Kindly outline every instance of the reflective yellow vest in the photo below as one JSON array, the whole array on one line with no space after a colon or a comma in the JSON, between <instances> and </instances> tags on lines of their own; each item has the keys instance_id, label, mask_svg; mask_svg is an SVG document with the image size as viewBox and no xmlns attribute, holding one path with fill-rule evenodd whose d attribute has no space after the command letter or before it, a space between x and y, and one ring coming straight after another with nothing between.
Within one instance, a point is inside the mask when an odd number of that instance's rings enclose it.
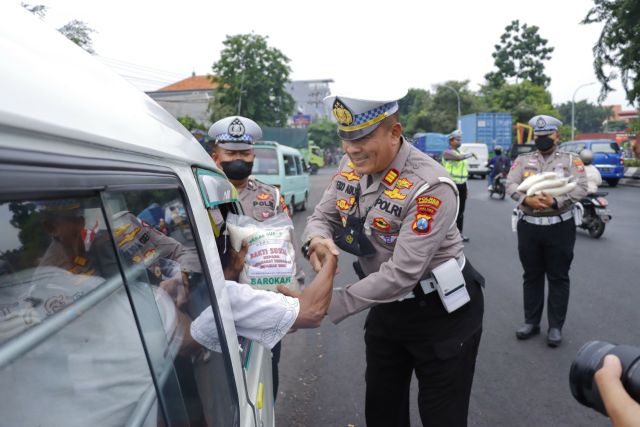
<instances>
[{"instance_id":1,"label":"reflective yellow vest","mask_svg":"<svg viewBox=\"0 0 640 427\"><path fill-rule=\"evenodd\" d=\"M446 160L443 155L442 159L442 163L454 182L458 184L462 184L466 182L468 177L467 160ZM460 155L464 154L458 150L453 150L455 154Z\"/></svg>"}]
</instances>

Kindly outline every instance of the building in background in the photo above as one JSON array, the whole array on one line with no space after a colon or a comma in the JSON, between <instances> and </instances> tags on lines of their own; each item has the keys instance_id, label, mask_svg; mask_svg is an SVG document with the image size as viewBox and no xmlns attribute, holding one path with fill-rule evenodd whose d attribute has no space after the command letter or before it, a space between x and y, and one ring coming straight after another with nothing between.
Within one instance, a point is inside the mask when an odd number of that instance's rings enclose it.
<instances>
[{"instance_id":1,"label":"building in background","mask_svg":"<svg viewBox=\"0 0 640 427\"><path fill-rule=\"evenodd\" d=\"M188 116L194 119L198 122L206 125L210 124L209 114L207 111L209 102L212 98L217 85L211 82L209 76L200 76L193 73L192 76L154 91L145 92L176 118L181 117Z\"/></svg>"},{"instance_id":2,"label":"building in background","mask_svg":"<svg viewBox=\"0 0 640 427\"><path fill-rule=\"evenodd\" d=\"M329 115L324 106L323 99L331 94L329 84L334 81L331 79L318 79L316 80L295 80L290 82L286 85L286 89L291 95L295 101L294 113L290 120L290 126L297 127L305 127L316 121L329 118Z\"/></svg>"},{"instance_id":3,"label":"building in background","mask_svg":"<svg viewBox=\"0 0 640 427\"><path fill-rule=\"evenodd\" d=\"M621 104L614 105L608 106L611 110L611 116L605 122L609 121L616 122L623 122L628 123L639 118L638 110L622 110Z\"/></svg>"}]
</instances>

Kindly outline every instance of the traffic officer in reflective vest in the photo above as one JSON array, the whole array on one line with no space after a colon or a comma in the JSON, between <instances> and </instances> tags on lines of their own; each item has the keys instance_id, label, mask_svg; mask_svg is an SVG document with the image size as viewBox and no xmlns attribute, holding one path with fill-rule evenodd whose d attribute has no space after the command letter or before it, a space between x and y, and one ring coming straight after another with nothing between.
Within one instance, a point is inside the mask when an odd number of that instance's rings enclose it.
<instances>
[{"instance_id":1,"label":"traffic officer in reflective vest","mask_svg":"<svg viewBox=\"0 0 640 427\"><path fill-rule=\"evenodd\" d=\"M462 134L460 130L456 130L449 135L449 148L442 153L442 163L456 185L458 189L460 204L456 221L459 232L460 231L463 241L469 241L468 237L462 235L464 218L464 213L468 191L467 190L468 169L466 159L477 156L472 153L463 154L459 149L461 142L461 136Z\"/></svg>"},{"instance_id":2,"label":"traffic officer in reflective vest","mask_svg":"<svg viewBox=\"0 0 640 427\"><path fill-rule=\"evenodd\" d=\"M225 173L230 182L236 187L243 210L245 214L259 221L263 221L279 213L285 212L291 214L282 195L277 188L263 183L251 176L255 154L252 146L262 138L262 131L257 123L250 119L240 116L230 116L217 121L209 128L209 136L214 142L212 157L216 163ZM278 367L281 351L280 341L272 350L272 364L274 388L274 393L277 397L278 382ZM304 284L304 271L297 266L296 277L300 283Z\"/></svg>"},{"instance_id":3,"label":"traffic officer in reflective vest","mask_svg":"<svg viewBox=\"0 0 640 427\"><path fill-rule=\"evenodd\" d=\"M425 425L466 426L470 392L482 326L483 298L481 287L484 280L465 258L460 234L456 227L457 189L441 165L409 144L402 135L397 101L401 96L358 98L338 95L327 97L324 102L332 110L345 153L336 173L307 223L303 236L303 250L317 271L319 261L341 249L358 257L360 280L334 291L328 315L335 324L363 310L370 308L365 325L366 361L366 420L369 427L409 426L409 393L411 377L414 371L419 381L419 404L421 419Z\"/></svg>"},{"instance_id":4,"label":"traffic officer in reflective vest","mask_svg":"<svg viewBox=\"0 0 640 427\"><path fill-rule=\"evenodd\" d=\"M559 150L556 145L559 140L558 128L562 123L551 116L539 115L528 121L534 132L536 151L520 155L515 161L507 177L507 192L518 204L517 232L519 256L524 270L523 279L524 312L525 324L515 331L518 339L527 339L540 332L540 323L544 305L545 275L549 283L547 307L548 325L547 344L551 347L557 347L562 341L562 328L565 321L569 297L569 270L573 258L576 230L573 214L573 205L587 194L587 182L583 163L578 155ZM524 179L543 172L554 172L577 183L576 187L568 193L553 197L546 193L528 196L517 188Z\"/></svg>"}]
</instances>

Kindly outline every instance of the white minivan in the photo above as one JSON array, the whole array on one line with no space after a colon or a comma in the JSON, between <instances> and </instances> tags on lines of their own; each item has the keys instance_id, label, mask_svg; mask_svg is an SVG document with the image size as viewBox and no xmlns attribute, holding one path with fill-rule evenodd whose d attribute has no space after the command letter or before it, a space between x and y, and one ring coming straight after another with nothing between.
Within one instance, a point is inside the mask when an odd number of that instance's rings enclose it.
<instances>
[{"instance_id":1,"label":"white minivan","mask_svg":"<svg viewBox=\"0 0 640 427\"><path fill-rule=\"evenodd\" d=\"M253 168L253 174L258 181L277 187L284 198L291 214L296 210L305 211L309 193L309 167L299 150L272 141L260 141L254 146L255 158Z\"/></svg>"},{"instance_id":2,"label":"white minivan","mask_svg":"<svg viewBox=\"0 0 640 427\"><path fill-rule=\"evenodd\" d=\"M0 424L10 426L270 426L274 425L271 352L261 345L237 336L223 275L218 248L220 219L228 212L241 212L236 192L196 140L166 110L18 5L0 5L0 268ZM190 321L211 306L220 346L214 350L202 347L188 335Z\"/></svg>"},{"instance_id":3,"label":"white minivan","mask_svg":"<svg viewBox=\"0 0 640 427\"><path fill-rule=\"evenodd\" d=\"M489 172L488 165L489 155L487 145L483 143L462 143L460 149L464 153L472 153L476 155L476 157L472 157L467 160L469 177L478 176L485 178Z\"/></svg>"}]
</instances>

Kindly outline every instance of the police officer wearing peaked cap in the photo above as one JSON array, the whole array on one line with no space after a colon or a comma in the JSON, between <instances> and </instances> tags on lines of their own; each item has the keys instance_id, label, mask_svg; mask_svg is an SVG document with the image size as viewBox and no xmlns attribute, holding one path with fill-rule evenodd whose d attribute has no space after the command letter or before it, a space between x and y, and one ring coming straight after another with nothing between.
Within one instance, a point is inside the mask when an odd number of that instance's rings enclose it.
<instances>
[{"instance_id":1,"label":"police officer wearing peaked cap","mask_svg":"<svg viewBox=\"0 0 640 427\"><path fill-rule=\"evenodd\" d=\"M569 275L576 235L576 228L573 216L573 205L587 194L587 182L583 163L577 155L559 150L557 146L559 139L558 127L562 125L561 121L551 116L539 115L532 118L528 124L533 127L536 151L518 156L507 177L506 191L518 204L518 217L517 228L519 257L523 267L523 288L525 324L516 330L516 337L521 340L530 338L540 332L540 323L544 305L545 275L549 283L547 307L548 326L547 343L550 347L557 347L562 341L562 328L565 321L568 306L570 281ZM568 193L553 197L546 193L529 196L516 188L527 178L543 172L554 172L577 183L576 187Z\"/></svg>"},{"instance_id":2,"label":"police officer wearing peaked cap","mask_svg":"<svg viewBox=\"0 0 640 427\"><path fill-rule=\"evenodd\" d=\"M254 144L262 138L262 131L258 124L248 118L240 116L230 116L217 121L209 128L209 136L214 142L212 157L216 163L225 173L232 184L237 188L240 202L243 208L244 213L258 221L263 221L280 213L289 211L284 199L277 188L258 181L251 175L255 153L253 149ZM278 367L281 351L281 342L277 343L273 349L272 368L273 373L274 395L277 396L279 380ZM296 278L300 283L304 283L304 273L301 267L296 266Z\"/></svg>"},{"instance_id":3,"label":"police officer wearing peaked cap","mask_svg":"<svg viewBox=\"0 0 640 427\"><path fill-rule=\"evenodd\" d=\"M465 426L476 357L481 334L483 309L482 285L484 280L464 257L461 237L456 227L457 189L441 165L409 144L402 135L397 102L405 93L388 96L365 97L330 96L324 100L338 124L338 131L345 153L331 182L307 223L303 236L303 249L317 271L319 261L341 250L356 255L361 269L360 280L334 291L328 314L334 324L370 307L365 325L366 361L366 389L365 410L367 426L409 426L409 391L413 371L419 380L419 404L421 419L425 425ZM457 296L467 292L471 300L449 313L434 284L433 269L445 265L466 284Z\"/></svg>"}]
</instances>

